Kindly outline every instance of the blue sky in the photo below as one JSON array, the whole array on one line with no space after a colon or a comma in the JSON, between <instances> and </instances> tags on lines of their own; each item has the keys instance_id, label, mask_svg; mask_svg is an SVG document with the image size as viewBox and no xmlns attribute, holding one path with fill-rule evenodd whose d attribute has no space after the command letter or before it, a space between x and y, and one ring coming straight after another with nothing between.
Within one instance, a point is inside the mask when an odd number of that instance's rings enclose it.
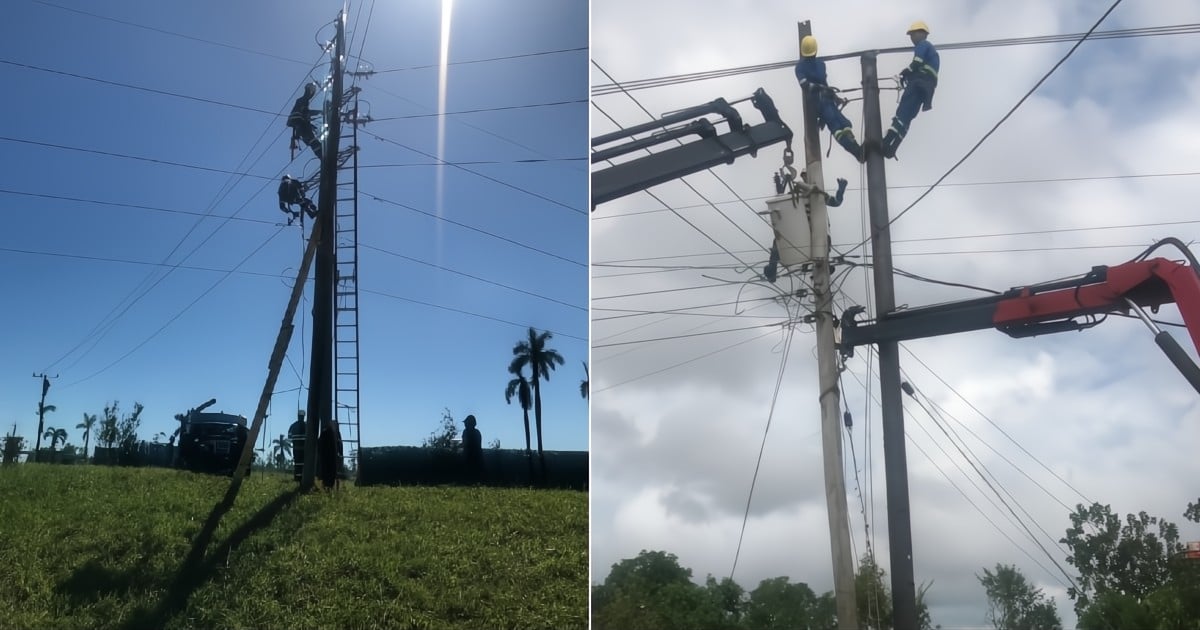
<instances>
[{"instance_id":1,"label":"blue sky","mask_svg":"<svg viewBox=\"0 0 1200 630\"><path fill-rule=\"evenodd\" d=\"M0 149L0 209L7 227L0 236L1 292L8 297L0 319L6 361L0 374L0 423L33 441L40 388L34 372L56 374L46 403L58 406L45 424L67 429L72 443L83 444L76 423L116 399L125 413L143 402L142 438L175 429L174 415L215 396L218 410L252 417L302 248L299 227L283 228L274 187L282 173L308 177L318 168L306 150L290 163L285 115L307 80L324 78L329 65L317 42L330 39L341 2L165 3L135 0L107 3L19 0L9 5L11 31L0 53L0 76L9 94ZM501 3L461 0L454 2L448 54L444 160L460 167L437 166L441 3L351 3L347 14L351 63L377 72L360 80L362 109L375 120L359 132L361 424L364 445L416 444L437 427L444 406L459 419L475 413L486 444L497 438L509 449L523 442L520 409L503 401L511 349L530 326L555 332L549 344L567 359L543 387L545 446L550 449L587 449L587 403L578 392L588 351L587 200L587 2L534 0ZM311 329L310 302L302 306L266 426L267 436L282 432L304 400Z\"/></svg>"}]
</instances>

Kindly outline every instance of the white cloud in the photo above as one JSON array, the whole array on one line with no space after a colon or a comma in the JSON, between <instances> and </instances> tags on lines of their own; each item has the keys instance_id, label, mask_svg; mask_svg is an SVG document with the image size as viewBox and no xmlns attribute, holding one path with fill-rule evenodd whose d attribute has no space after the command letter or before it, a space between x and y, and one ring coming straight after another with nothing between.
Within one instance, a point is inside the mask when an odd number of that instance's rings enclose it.
<instances>
[{"instance_id":1,"label":"white cloud","mask_svg":"<svg viewBox=\"0 0 1200 630\"><path fill-rule=\"evenodd\" d=\"M960 168L892 227L896 267L919 275L999 290L1084 274L1094 266L1120 264L1160 237L1198 238L1191 209L1196 176L1091 178L1200 171L1200 123L1192 111L1200 90L1193 35L1086 43ZM901 364L916 387L948 414L945 422L1055 541L1069 524L1065 508L1085 500L1069 486L1123 514L1144 510L1176 522L1194 493L1195 462L1187 446L1200 438L1197 396L1154 345L1150 332L1138 321L1113 317L1090 330L1016 340L991 329L905 343L933 372L902 351ZM647 548L674 552L697 576L729 574L780 362L782 332L713 352L769 331L763 329L593 349L593 581L602 581L611 564ZM753 211L763 209L783 148L775 146L712 171L685 177L700 193L676 181L651 190L696 227L669 212L613 217L663 207L645 192L597 207L592 220L593 260L642 265L695 265L708 269L593 268L593 343L604 344L745 327L782 320L786 312L724 248L755 269L764 265L772 230ZM592 58L620 81L794 59L797 55L795 21L810 18L824 54L908 45L902 31L915 18L930 22L934 44L1085 31L1102 9L1088 2L940 2L744 3L718 13L683 2L638 3L608 0L593 4ZM1069 627L1074 617L1057 569L960 471L988 490L924 411L909 402L906 420L916 582L930 581L934 621L947 626L984 624L984 596L974 576L999 562L1015 564L1055 599ZM810 325L797 332L767 442L735 579L749 589L765 578L786 575L826 591L833 584L822 477L814 343ZM889 209L893 218L968 151L1070 47L1056 44L946 51L934 109L917 117L896 161L887 161ZM868 412L862 348L843 377L846 405L853 411L857 462L881 565L889 568L884 460L877 404ZM654 116L721 97L737 100L763 86L794 130L801 130L799 94L790 68L767 72L631 92ZM832 238L843 252L863 239L863 170L836 146L823 164L827 182L845 176L851 187L842 206L831 210ZM1196 7L1120 6L1103 29L1197 22ZM985 295L979 292L897 278L896 301L912 307ZM594 99L623 126L650 120L625 94ZM628 312L602 309L662 310L735 302L703 310L729 318L673 315L603 319ZM850 59L829 63L830 80L845 89L860 86L859 61ZM864 270L855 268L846 279L838 305L868 303ZM852 471L847 477L853 536L860 555L866 540ZM890 77L907 63L907 55L881 55L879 74ZM980 515L916 447L920 445L980 509ZM1136 92L1146 68L1156 68L1154 93ZM895 92L884 91L881 104L884 126L895 109ZM604 116L593 113L593 136L616 129ZM1153 98L1153 116L1140 116L1128 103ZM861 101L845 108L862 139ZM1200 540L1200 528L1181 522L1184 539ZM1064 568L1063 553L1029 524ZM737 106L750 124L760 119L747 102ZM1179 322L1178 310L1167 305L1157 317ZM723 281L730 284L701 290L677 291ZM1195 355L1186 332L1172 332ZM1065 180L984 185L1015 180ZM1095 228L1166 223L1139 228Z\"/></svg>"}]
</instances>

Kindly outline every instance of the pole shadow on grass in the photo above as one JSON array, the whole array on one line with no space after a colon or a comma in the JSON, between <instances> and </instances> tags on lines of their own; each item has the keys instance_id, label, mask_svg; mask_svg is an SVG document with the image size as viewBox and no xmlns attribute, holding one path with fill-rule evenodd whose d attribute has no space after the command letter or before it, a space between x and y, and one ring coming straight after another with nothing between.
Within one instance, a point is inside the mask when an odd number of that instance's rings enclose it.
<instances>
[{"instance_id":1,"label":"pole shadow on grass","mask_svg":"<svg viewBox=\"0 0 1200 630\"><path fill-rule=\"evenodd\" d=\"M278 496L227 537L213 552L205 555L221 519L231 508L237 496L238 488L233 483L223 500L214 507L202 529L193 542L193 546L158 605L152 610L141 608L135 610L130 619L121 626L122 630L140 630L144 628L162 628L177 614L185 608L192 593L212 577L221 561L257 531L265 528L300 495L298 487Z\"/></svg>"}]
</instances>

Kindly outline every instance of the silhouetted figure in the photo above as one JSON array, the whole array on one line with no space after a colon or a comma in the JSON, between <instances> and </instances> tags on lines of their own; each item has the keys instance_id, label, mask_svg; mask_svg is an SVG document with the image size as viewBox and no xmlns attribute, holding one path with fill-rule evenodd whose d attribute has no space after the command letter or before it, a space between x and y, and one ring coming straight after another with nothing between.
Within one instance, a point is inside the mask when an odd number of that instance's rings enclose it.
<instances>
[{"instance_id":1,"label":"silhouetted figure","mask_svg":"<svg viewBox=\"0 0 1200 630\"><path fill-rule=\"evenodd\" d=\"M312 118L323 113L319 110L309 109L309 104L319 88L316 83L308 83L305 87L304 95L297 99L287 121L287 126L292 128L291 148L293 153L297 147L297 140L301 140L311 148L319 160L323 154L321 144L316 138L316 133Z\"/></svg>"},{"instance_id":2,"label":"silhouetted figure","mask_svg":"<svg viewBox=\"0 0 1200 630\"><path fill-rule=\"evenodd\" d=\"M472 480L478 480L482 471L482 439L480 431L476 427L477 421L473 415L468 415L464 421L465 428L462 435L462 441L468 474Z\"/></svg>"},{"instance_id":3,"label":"silhouetted figure","mask_svg":"<svg viewBox=\"0 0 1200 630\"><path fill-rule=\"evenodd\" d=\"M310 219L315 219L317 212L317 207L306 195L307 190L304 183L287 175L283 175L278 189L279 209L288 215L288 226L292 225L294 219L299 218L303 227L305 213ZM293 204L300 206L301 211L291 210Z\"/></svg>"},{"instance_id":4,"label":"silhouetted figure","mask_svg":"<svg viewBox=\"0 0 1200 630\"><path fill-rule=\"evenodd\" d=\"M303 411L298 411L298 420L289 426L289 436L292 445L293 463L293 476L295 481L301 481L304 459L306 436L306 425Z\"/></svg>"}]
</instances>

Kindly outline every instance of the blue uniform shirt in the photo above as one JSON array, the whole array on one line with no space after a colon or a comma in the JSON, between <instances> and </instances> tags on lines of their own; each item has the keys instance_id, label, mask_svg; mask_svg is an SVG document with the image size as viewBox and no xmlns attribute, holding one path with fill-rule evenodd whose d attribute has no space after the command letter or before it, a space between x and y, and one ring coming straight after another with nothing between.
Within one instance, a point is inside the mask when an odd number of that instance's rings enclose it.
<instances>
[{"instance_id":1,"label":"blue uniform shirt","mask_svg":"<svg viewBox=\"0 0 1200 630\"><path fill-rule=\"evenodd\" d=\"M931 75L936 78L940 65L939 55L933 45L926 39L916 44L914 48L914 56L912 64L914 72L923 72Z\"/></svg>"},{"instance_id":2,"label":"blue uniform shirt","mask_svg":"<svg viewBox=\"0 0 1200 630\"><path fill-rule=\"evenodd\" d=\"M807 87L809 83L815 84L823 86L827 86L827 76L825 62L815 57L807 57L801 59L795 68L795 73L798 80L803 87Z\"/></svg>"}]
</instances>

